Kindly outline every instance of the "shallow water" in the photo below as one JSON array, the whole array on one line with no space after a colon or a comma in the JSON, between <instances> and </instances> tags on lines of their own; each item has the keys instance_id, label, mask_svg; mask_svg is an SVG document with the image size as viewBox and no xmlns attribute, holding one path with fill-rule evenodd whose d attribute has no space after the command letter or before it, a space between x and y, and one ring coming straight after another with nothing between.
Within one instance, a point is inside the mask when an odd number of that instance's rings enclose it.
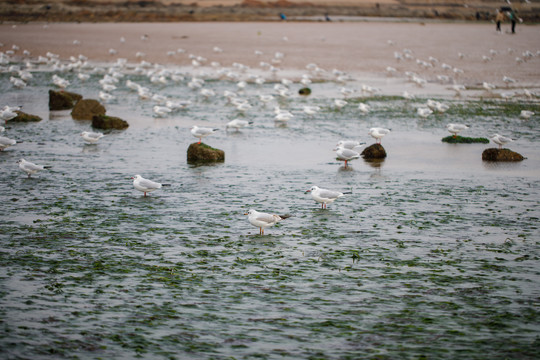
<instances>
[{"instance_id":1,"label":"shallow water","mask_svg":"<svg viewBox=\"0 0 540 360\"><path fill-rule=\"evenodd\" d=\"M186 87L186 81L157 87L141 76L126 75L114 93L118 100L106 105L108 114L126 119L131 124L127 130L110 132L97 145L85 145L79 135L91 123L72 120L69 111L49 112L47 91L51 86L51 72L36 72L32 87L14 91L5 72L0 78L0 104L23 105L26 112L44 117L43 122L28 124L8 123L5 135L24 141L0 153L2 190L1 240L1 349L7 358L213 358L325 358L455 358L461 355L471 359L535 358L540 349L539 278L537 264L540 253L539 233L540 163L538 117L525 121L518 118L520 107L540 112L537 104L441 99L452 106L449 111L420 121L415 109L427 99L406 100L383 96L361 99L373 106L369 115L359 115L355 98L341 112L334 109L331 102L340 95L334 82L312 83L313 95L307 98L294 95L279 104L296 115L285 127L274 124L272 106L258 104L256 93L273 93L273 83L249 86L243 95L254 107L242 116L221 95L225 89L236 90L232 81L210 79L204 84L219 95L207 101ZM449 145L441 142L448 122L468 123L472 126L465 135L483 138L495 131L518 138L510 147L528 158L520 163L493 164L481 161L482 150L495 145ZM372 143L366 132L374 125L393 129L382 141L389 158L378 164L355 160L345 169L331 150L341 138L353 138ZM186 147L195 140L188 131L191 124L221 128L203 142L226 151L226 162L211 166L191 166L186 163ZM193 100L192 106L164 119L152 117L152 101L142 101L123 85L128 78L171 98ZM294 215L259 236L243 214L247 209ZM351 192L323 210L304 192L313 185ZM171 185L145 197L133 188L130 177L136 174ZM68 89L87 98L97 98L99 74L82 84L70 73L64 74L73 83ZM16 167L20 157L53 167L29 178ZM253 125L239 132L225 131L224 124L237 116L255 121ZM323 110L311 119L301 112L302 104L320 105ZM300 85L290 87L295 95Z\"/></svg>"}]
</instances>

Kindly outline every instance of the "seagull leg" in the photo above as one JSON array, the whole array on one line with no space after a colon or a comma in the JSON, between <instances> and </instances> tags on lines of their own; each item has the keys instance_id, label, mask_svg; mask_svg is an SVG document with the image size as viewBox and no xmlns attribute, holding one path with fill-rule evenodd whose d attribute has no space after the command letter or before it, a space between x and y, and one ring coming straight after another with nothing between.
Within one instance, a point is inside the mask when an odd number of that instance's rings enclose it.
<instances>
[{"instance_id":1,"label":"seagull leg","mask_svg":"<svg viewBox=\"0 0 540 360\"><path fill-rule=\"evenodd\" d=\"M144 197L146 197L146 192L144 192Z\"/></svg>"},{"instance_id":2,"label":"seagull leg","mask_svg":"<svg viewBox=\"0 0 540 360\"><path fill-rule=\"evenodd\" d=\"M347 160L345 160L345 166L344 166L346 169L347 165Z\"/></svg>"}]
</instances>

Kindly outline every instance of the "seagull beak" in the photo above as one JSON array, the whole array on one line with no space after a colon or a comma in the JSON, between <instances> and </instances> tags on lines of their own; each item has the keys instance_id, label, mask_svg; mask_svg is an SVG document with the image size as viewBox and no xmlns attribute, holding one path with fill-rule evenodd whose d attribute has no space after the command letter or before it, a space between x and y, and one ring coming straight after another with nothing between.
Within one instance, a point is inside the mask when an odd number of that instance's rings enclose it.
<instances>
[{"instance_id":1,"label":"seagull beak","mask_svg":"<svg viewBox=\"0 0 540 360\"><path fill-rule=\"evenodd\" d=\"M305 191L305 194L312 192L310 191L312 190L309 190Z\"/></svg>"}]
</instances>

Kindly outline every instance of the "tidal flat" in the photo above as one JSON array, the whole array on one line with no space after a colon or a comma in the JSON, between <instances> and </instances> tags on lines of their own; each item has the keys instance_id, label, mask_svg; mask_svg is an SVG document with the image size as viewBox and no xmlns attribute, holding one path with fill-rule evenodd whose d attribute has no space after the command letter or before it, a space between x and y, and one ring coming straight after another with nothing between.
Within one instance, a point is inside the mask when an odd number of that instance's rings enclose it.
<instances>
[{"instance_id":1,"label":"tidal flat","mask_svg":"<svg viewBox=\"0 0 540 360\"><path fill-rule=\"evenodd\" d=\"M519 115L524 108L540 114L538 100L521 97L512 99L418 95L412 99L382 92L361 93L361 84L373 80L353 77L346 86L359 89L340 110L334 104L342 84L329 77L313 78L311 96L298 96L300 72L292 73L288 97L275 94L282 76L269 77L260 85L240 72L239 78L224 77L211 68L162 66L179 78L158 84L136 70L137 64L93 63L89 79L81 81L75 71L53 70L50 65L36 64L27 88L13 89L7 68L0 74L0 105L22 105L24 111L44 118L38 123L6 123L3 135L20 141L0 153L2 191L0 195L0 349L6 359L98 358L189 359L456 359L535 359L540 349L539 276L540 160L538 114L525 121ZM89 121L71 119L70 111L48 111L48 94L55 73L71 82L66 90L97 99L103 77L112 68L120 73L112 101L105 103L107 114L125 119L131 126L123 131L107 131L97 144L85 144L79 133L92 129ZM481 151L496 144L447 144L442 142L449 121L471 125L461 136L488 137L497 131L515 139L507 146L527 158L517 163L482 162ZM375 125L392 129L381 141L389 156L382 162L351 161L346 169L332 150L340 139L353 139L372 144L366 132ZM193 124L221 129L202 142L225 151L225 163L195 167L186 163L186 149L195 139L188 130ZM187 107L163 117L153 115L154 100L143 100L125 84L128 79L170 99L191 101ZM249 209L293 216L259 234L244 214ZM351 192L323 210L306 192L312 185ZM170 185L144 196L131 183L135 174ZM431 99L446 103L450 109L421 119L415 110ZM16 166L20 158L52 167L29 177ZM223 94L232 90L251 104L250 110L239 112ZM209 99L187 85L195 76L216 94ZM225 129L225 124L236 117L254 122L240 131ZM275 122L274 106L291 111L294 117L285 124ZM320 106L315 116L303 113L303 105ZM369 104L369 114L359 114L359 103ZM259 95L273 95L271 103L261 103ZM247 84L240 90L236 82L246 77Z\"/></svg>"}]
</instances>

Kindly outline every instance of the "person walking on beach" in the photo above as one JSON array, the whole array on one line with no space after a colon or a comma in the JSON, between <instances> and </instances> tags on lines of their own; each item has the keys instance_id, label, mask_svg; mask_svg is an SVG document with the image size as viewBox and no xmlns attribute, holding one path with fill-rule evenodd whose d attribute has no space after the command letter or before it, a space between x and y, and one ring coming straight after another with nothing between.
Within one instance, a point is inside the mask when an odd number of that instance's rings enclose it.
<instances>
[{"instance_id":1,"label":"person walking on beach","mask_svg":"<svg viewBox=\"0 0 540 360\"><path fill-rule=\"evenodd\" d=\"M512 34L515 34L515 28L516 24L517 16L515 12L516 11L512 9L510 12L509 16L511 23L511 30Z\"/></svg>"},{"instance_id":2,"label":"person walking on beach","mask_svg":"<svg viewBox=\"0 0 540 360\"><path fill-rule=\"evenodd\" d=\"M496 31L500 33L501 31L501 22L504 21L505 17L503 12L498 10L497 10L495 19L496 23Z\"/></svg>"}]
</instances>

